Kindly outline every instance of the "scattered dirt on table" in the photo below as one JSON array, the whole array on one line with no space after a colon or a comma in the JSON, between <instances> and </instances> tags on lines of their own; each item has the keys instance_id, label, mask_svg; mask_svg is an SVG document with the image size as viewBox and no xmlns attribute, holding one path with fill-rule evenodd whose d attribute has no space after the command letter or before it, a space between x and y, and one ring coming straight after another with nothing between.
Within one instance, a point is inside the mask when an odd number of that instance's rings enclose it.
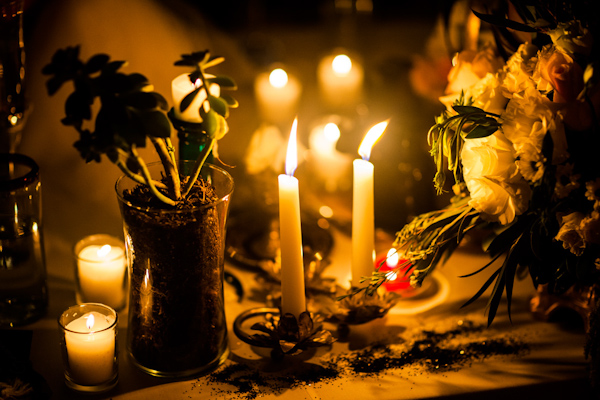
<instances>
[{"instance_id":1,"label":"scattered dirt on table","mask_svg":"<svg viewBox=\"0 0 600 400\"><path fill-rule=\"evenodd\" d=\"M319 364L302 363L298 371L277 372L277 368L270 365L272 372L265 372L264 364L256 363L250 364L231 362L212 373L195 381L193 390L210 390L213 396L224 395L239 399L250 400L258 398L267 393L282 394L285 390L297 387L333 382L343 377L375 377L389 370L396 369L412 368L411 373L435 373L459 369L490 357L523 355L529 351L528 345L519 339L509 336L482 339L486 335L485 326L468 321L459 321L455 326L442 332L431 330L418 330L402 345L373 345L361 350L322 357ZM210 388L205 383L212 384Z\"/></svg>"}]
</instances>

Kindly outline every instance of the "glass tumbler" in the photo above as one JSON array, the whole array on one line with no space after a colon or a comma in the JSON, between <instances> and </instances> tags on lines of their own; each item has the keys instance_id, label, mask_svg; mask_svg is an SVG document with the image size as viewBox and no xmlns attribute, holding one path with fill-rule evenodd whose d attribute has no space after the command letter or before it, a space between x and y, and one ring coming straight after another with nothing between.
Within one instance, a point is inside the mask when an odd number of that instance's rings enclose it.
<instances>
[{"instance_id":1,"label":"glass tumbler","mask_svg":"<svg viewBox=\"0 0 600 400\"><path fill-rule=\"evenodd\" d=\"M11 327L28 324L42 317L46 312L48 301L45 260L42 233L41 186L38 166L34 160L24 155L1 153L0 158L0 327Z\"/></svg>"}]
</instances>

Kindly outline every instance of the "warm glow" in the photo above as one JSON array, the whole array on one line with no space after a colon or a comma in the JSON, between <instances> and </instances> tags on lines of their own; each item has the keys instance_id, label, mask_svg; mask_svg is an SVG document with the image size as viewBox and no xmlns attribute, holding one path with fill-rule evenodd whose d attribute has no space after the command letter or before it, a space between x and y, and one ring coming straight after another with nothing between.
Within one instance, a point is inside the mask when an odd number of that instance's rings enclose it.
<instances>
[{"instance_id":1,"label":"warm glow","mask_svg":"<svg viewBox=\"0 0 600 400\"><path fill-rule=\"evenodd\" d=\"M319 214L325 218L331 218L333 215L333 210L328 206L327 206L324 205L319 208Z\"/></svg>"},{"instance_id":2,"label":"warm glow","mask_svg":"<svg viewBox=\"0 0 600 400\"><path fill-rule=\"evenodd\" d=\"M372 148L375 144L380 138L383 134L387 127L389 120L378 123L373 126L368 132L361 143L359 148L358 153L363 159L368 161L370 157Z\"/></svg>"},{"instance_id":3,"label":"warm glow","mask_svg":"<svg viewBox=\"0 0 600 400\"><path fill-rule=\"evenodd\" d=\"M399 262L399 255L396 249L392 248L388 251L386 259L386 263L388 267L393 268L397 266Z\"/></svg>"},{"instance_id":4,"label":"warm glow","mask_svg":"<svg viewBox=\"0 0 600 400\"><path fill-rule=\"evenodd\" d=\"M296 141L297 129L297 118L295 118L291 129L287 150L286 157L286 162L285 166L286 174L292 177L298 165L297 154L297 145Z\"/></svg>"},{"instance_id":5,"label":"warm glow","mask_svg":"<svg viewBox=\"0 0 600 400\"><path fill-rule=\"evenodd\" d=\"M339 75L347 75L352 68L352 62L350 58L346 55L341 54L335 57L332 62L332 68L335 73Z\"/></svg>"},{"instance_id":6,"label":"warm glow","mask_svg":"<svg viewBox=\"0 0 600 400\"><path fill-rule=\"evenodd\" d=\"M327 123L324 128L323 131L325 137L327 141L332 143L335 144L339 140L340 136L341 135L340 130L336 124L334 123Z\"/></svg>"},{"instance_id":7,"label":"warm glow","mask_svg":"<svg viewBox=\"0 0 600 400\"><path fill-rule=\"evenodd\" d=\"M283 87L287 84L288 80L288 76L286 72L282 69L281 68L277 68L272 71L269 76L269 81L272 86L277 88L281 88Z\"/></svg>"},{"instance_id":8,"label":"warm glow","mask_svg":"<svg viewBox=\"0 0 600 400\"><path fill-rule=\"evenodd\" d=\"M93 328L93 327L95 323L95 319L93 314L90 313L86 320L86 325L89 331L90 330Z\"/></svg>"},{"instance_id":9,"label":"warm glow","mask_svg":"<svg viewBox=\"0 0 600 400\"><path fill-rule=\"evenodd\" d=\"M111 250L111 246L107 244L98 249L97 252L97 254L99 258L103 258L107 256L110 252Z\"/></svg>"}]
</instances>

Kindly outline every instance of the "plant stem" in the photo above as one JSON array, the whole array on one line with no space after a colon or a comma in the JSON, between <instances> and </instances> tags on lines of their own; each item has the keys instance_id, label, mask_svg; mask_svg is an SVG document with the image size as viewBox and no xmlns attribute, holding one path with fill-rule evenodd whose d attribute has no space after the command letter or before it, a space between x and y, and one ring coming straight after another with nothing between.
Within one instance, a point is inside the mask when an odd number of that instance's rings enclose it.
<instances>
[{"instance_id":1,"label":"plant stem","mask_svg":"<svg viewBox=\"0 0 600 400\"><path fill-rule=\"evenodd\" d=\"M140 184L147 185L146 179L140 175L133 172L120 160L114 163L117 165L124 174L132 180ZM158 188L163 189L167 189L167 186L161 182L157 181L153 181L154 185Z\"/></svg>"},{"instance_id":2,"label":"plant stem","mask_svg":"<svg viewBox=\"0 0 600 400\"><path fill-rule=\"evenodd\" d=\"M208 146L205 150L204 154L202 158L198 158L194 166L193 174L189 178L185 185L185 187L182 198L184 198L188 195L197 179L203 166L215 143L216 139L213 138Z\"/></svg>"},{"instance_id":3,"label":"plant stem","mask_svg":"<svg viewBox=\"0 0 600 400\"><path fill-rule=\"evenodd\" d=\"M164 140L157 138L153 137L151 140L155 147L163 165L165 172L171 183L169 186L169 191L171 196L175 199L181 199L181 189L180 178L177 166L172 157L167 145Z\"/></svg>"},{"instance_id":4,"label":"plant stem","mask_svg":"<svg viewBox=\"0 0 600 400\"><path fill-rule=\"evenodd\" d=\"M142 172L142 176L143 176L146 183L149 187L152 193L161 201L167 204L172 206L176 205L176 201L166 196L159 191L154 184L150 173L144 161L139 155L136 150L135 146L131 146L131 153L135 158L139 165Z\"/></svg>"}]
</instances>

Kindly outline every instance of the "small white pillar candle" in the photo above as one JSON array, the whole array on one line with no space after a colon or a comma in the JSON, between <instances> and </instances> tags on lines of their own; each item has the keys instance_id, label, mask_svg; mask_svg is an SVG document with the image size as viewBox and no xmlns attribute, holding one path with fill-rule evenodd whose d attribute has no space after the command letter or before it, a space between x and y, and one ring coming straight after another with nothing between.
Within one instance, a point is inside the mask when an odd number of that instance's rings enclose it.
<instances>
[{"instance_id":1,"label":"small white pillar candle","mask_svg":"<svg viewBox=\"0 0 600 400\"><path fill-rule=\"evenodd\" d=\"M259 112L261 117L265 122L274 123L287 122L291 120L297 112L298 105L302 90L301 84L298 79L281 68L277 68L268 73L262 73L257 76L254 85L255 95Z\"/></svg>"},{"instance_id":2,"label":"small white pillar candle","mask_svg":"<svg viewBox=\"0 0 600 400\"><path fill-rule=\"evenodd\" d=\"M202 119L199 114L199 110L203 102L207 99L207 95L205 89L200 90L194 100L184 112L180 111L180 105L183 99L195 90L201 85L200 79L193 83L190 81L189 74L183 74L176 77L172 82L173 111L176 118L182 121L194 123L201 123ZM213 95L219 97L220 95L220 86L214 82L209 88L209 92Z\"/></svg>"},{"instance_id":3,"label":"small white pillar candle","mask_svg":"<svg viewBox=\"0 0 600 400\"><path fill-rule=\"evenodd\" d=\"M66 372L65 376L67 385L78 390L89 391L101 391L112 387L116 384L118 371L116 345L117 323L117 313L109 307L101 304L87 303L71 307L64 312L59 319L59 326L63 335L61 341Z\"/></svg>"},{"instance_id":4,"label":"small white pillar candle","mask_svg":"<svg viewBox=\"0 0 600 400\"><path fill-rule=\"evenodd\" d=\"M78 283L77 298L78 303L93 302L105 304L117 310L124 308L126 301L127 286L126 263L123 243L117 238L107 235L91 235L78 242L75 247L77 283Z\"/></svg>"},{"instance_id":5,"label":"small white pillar candle","mask_svg":"<svg viewBox=\"0 0 600 400\"><path fill-rule=\"evenodd\" d=\"M375 238L374 227L374 166L369 160L372 147L381 136L387 127L388 121L384 121L372 127L363 140L358 151L362 158L353 161L353 195L352 218L352 250L351 269L352 275L351 286L356 287L361 286L361 277L370 277L374 269L374 242Z\"/></svg>"},{"instance_id":6,"label":"small white pillar candle","mask_svg":"<svg viewBox=\"0 0 600 400\"><path fill-rule=\"evenodd\" d=\"M356 105L360 100L362 96L364 74L363 69L359 62L345 54L339 54L325 57L320 61L317 72L319 88L322 98L327 105L336 108L346 108Z\"/></svg>"},{"instance_id":7,"label":"small white pillar candle","mask_svg":"<svg viewBox=\"0 0 600 400\"><path fill-rule=\"evenodd\" d=\"M291 130L286 159L286 173L278 176L279 190L279 212L280 234L281 264L281 276L282 314L292 313L297 319L302 312L306 311L304 273L299 194L299 187L298 180L293 175L297 165L297 146L296 141L297 119L295 119Z\"/></svg>"}]
</instances>

